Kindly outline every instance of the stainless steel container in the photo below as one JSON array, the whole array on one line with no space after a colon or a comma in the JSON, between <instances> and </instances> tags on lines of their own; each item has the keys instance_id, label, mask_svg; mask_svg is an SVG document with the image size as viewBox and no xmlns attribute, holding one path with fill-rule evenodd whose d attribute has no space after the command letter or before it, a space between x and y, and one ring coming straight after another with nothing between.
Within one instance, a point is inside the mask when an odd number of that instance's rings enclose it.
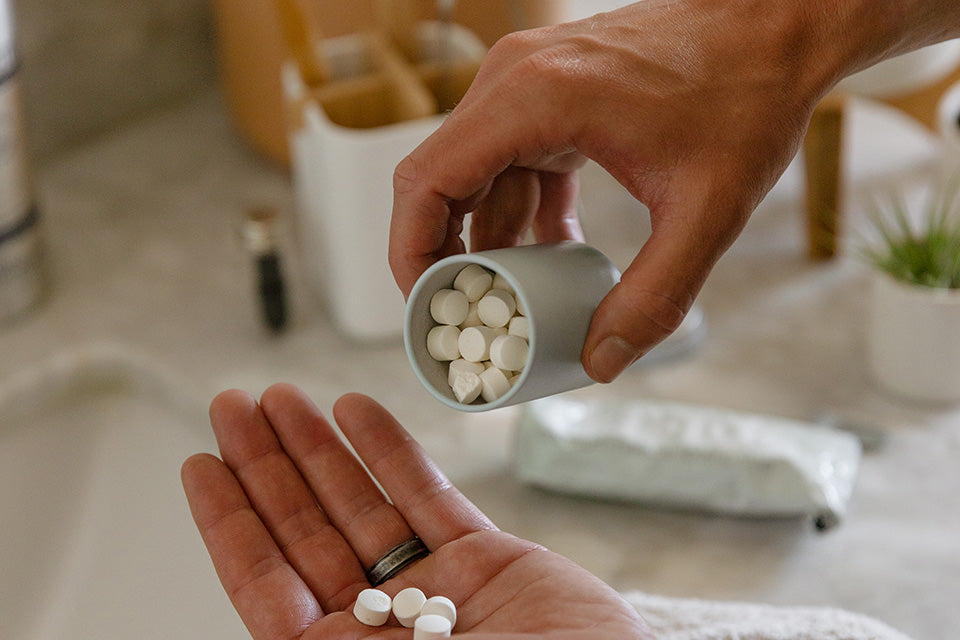
<instances>
[{"instance_id":1,"label":"stainless steel container","mask_svg":"<svg viewBox=\"0 0 960 640\"><path fill-rule=\"evenodd\" d=\"M0 321L18 315L31 307L39 300L42 289L41 249L39 236L38 213L34 200L28 167L19 79L19 64L14 44L12 11L8 0L0 0Z\"/></svg>"}]
</instances>

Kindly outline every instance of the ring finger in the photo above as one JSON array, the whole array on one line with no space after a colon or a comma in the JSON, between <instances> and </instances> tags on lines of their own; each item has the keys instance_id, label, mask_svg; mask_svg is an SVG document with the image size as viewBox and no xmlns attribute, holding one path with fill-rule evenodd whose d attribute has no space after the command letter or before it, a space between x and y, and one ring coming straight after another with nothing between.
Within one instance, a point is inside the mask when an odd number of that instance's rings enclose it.
<instances>
[{"instance_id":1,"label":"ring finger","mask_svg":"<svg viewBox=\"0 0 960 640\"><path fill-rule=\"evenodd\" d=\"M361 565L367 570L396 545L413 537L414 533L403 517L389 501L358 460L343 443L335 430L306 395L293 385L277 384L266 390L261 399L261 405L284 449L307 483L327 517L353 549Z\"/></svg>"}]
</instances>

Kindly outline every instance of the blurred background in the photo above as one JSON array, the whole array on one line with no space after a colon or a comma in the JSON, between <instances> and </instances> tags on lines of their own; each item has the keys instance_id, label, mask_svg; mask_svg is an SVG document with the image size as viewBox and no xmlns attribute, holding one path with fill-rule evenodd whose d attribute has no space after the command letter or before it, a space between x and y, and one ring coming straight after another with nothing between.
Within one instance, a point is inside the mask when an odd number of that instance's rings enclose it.
<instances>
[{"instance_id":1,"label":"blurred background","mask_svg":"<svg viewBox=\"0 0 960 640\"><path fill-rule=\"evenodd\" d=\"M264 0L157 0L146 3L128 3L111 0L80 0L58 5L17 0L11 2L16 19L16 35L24 67L28 70L23 79L28 129L33 156L42 157L79 143L149 111L177 101L217 82L216 22L260 35L262 39L250 48L250 57L274 60L281 54L279 33L274 32L273 4ZM513 26L513 21L577 18L625 4L609 0L533 0L514 12L503 2L461 2L468 21L488 43ZM345 4L331 0L314 2L318 13L328 16L323 23L326 36L343 35L372 22L373 0ZM429 15L432 3L423 2L424 13Z\"/></svg>"}]
</instances>

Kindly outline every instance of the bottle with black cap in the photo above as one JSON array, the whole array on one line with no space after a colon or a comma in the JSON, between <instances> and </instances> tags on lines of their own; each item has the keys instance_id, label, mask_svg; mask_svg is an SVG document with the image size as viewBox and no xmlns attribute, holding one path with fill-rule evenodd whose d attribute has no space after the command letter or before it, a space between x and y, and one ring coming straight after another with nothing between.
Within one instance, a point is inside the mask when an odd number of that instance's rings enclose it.
<instances>
[{"instance_id":1,"label":"bottle with black cap","mask_svg":"<svg viewBox=\"0 0 960 640\"><path fill-rule=\"evenodd\" d=\"M287 326L287 311L286 288L276 233L276 228L279 218L279 212L272 208L255 208L248 211L242 227L242 234L247 249L254 260L256 272L256 280L262 318L268 329L275 333L281 333Z\"/></svg>"}]
</instances>

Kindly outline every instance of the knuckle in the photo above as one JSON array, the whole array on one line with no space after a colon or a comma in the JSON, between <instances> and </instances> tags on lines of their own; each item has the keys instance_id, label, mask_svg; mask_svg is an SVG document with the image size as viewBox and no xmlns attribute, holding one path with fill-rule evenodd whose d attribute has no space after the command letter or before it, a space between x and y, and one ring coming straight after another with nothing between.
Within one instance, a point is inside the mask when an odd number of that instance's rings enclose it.
<instances>
[{"instance_id":1,"label":"knuckle","mask_svg":"<svg viewBox=\"0 0 960 640\"><path fill-rule=\"evenodd\" d=\"M496 64L497 62L513 60L523 56L533 48L535 48L541 37L537 30L523 30L509 33L499 38L490 49L487 56L487 60L491 63Z\"/></svg>"},{"instance_id":2,"label":"knuckle","mask_svg":"<svg viewBox=\"0 0 960 640\"><path fill-rule=\"evenodd\" d=\"M571 83L579 79L578 75L572 72L576 66L574 56L564 47L552 47L547 49L541 49L526 56L515 64L510 75L512 82L519 87L541 86L545 85L555 87L560 86L569 87Z\"/></svg>"},{"instance_id":3,"label":"knuckle","mask_svg":"<svg viewBox=\"0 0 960 640\"><path fill-rule=\"evenodd\" d=\"M678 328L685 318L690 303L680 301L666 294L649 290L641 290L634 293L632 307L635 315L646 320L667 335L671 334Z\"/></svg>"},{"instance_id":4,"label":"knuckle","mask_svg":"<svg viewBox=\"0 0 960 640\"><path fill-rule=\"evenodd\" d=\"M396 166L393 173L392 181L394 193L403 194L411 192L417 183L421 172L419 168L418 163L412 154L402 159Z\"/></svg>"},{"instance_id":5,"label":"knuckle","mask_svg":"<svg viewBox=\"0 0 960 640\"><path fill-rule=\"evenodd\" d=\"M529 88L532 82L536 86L543 86L539 83L569 83L576 80L583 72L576 72L582 65L584 55L583 44L578 38L566 36L558 38L551 27L510 33L504 36L494 44L487 56L485 65L495 70L499 70L500 81L521 88Z\"/></svg>"}]
</instances>

